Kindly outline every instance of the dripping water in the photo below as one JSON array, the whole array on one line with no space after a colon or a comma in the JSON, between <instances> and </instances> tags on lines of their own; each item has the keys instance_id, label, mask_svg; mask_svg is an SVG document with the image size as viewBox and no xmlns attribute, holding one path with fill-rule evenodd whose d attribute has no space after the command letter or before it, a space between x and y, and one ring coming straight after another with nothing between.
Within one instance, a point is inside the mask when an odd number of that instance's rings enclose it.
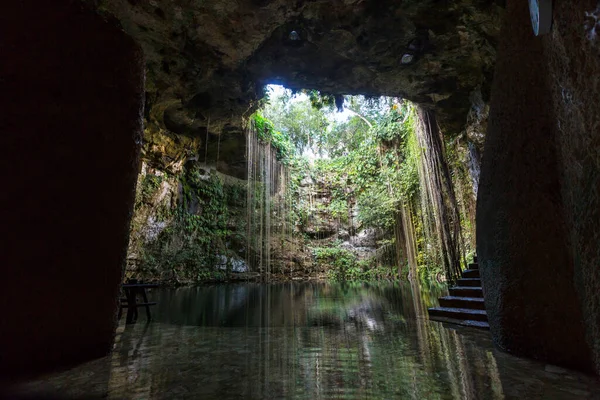
<instances>
[{"instance_id":1,"label":"dripping water","mask_svg":"<svg viewBox=\"0 0 600 400\"><path fill-rule=\"evenodd\" d=\"M260 140L253 121L251 121L247 129L247 200L246 204L247 236L246 263L253 271L261 273L267 281L275 271L273 262L275 253L281 256L279 261L283 262L285 251L284 245L293 231L289 219L290 210L287 189L289 185L289 172L287 167L277 159L277 152L271 145ZM280 263L277 272L283 272L283 267Z\"/></svg>"}]
</instances>

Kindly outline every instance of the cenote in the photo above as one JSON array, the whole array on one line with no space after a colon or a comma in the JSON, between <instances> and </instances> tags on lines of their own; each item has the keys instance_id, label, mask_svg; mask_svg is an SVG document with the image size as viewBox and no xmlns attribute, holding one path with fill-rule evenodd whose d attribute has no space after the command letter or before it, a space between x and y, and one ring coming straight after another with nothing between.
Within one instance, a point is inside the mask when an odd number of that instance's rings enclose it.
<instances>
[{"instance_id":1,"label":"cenote","mask_svg":"<svg viewBox=\"0 0 600 400\"><path fill-rule=\"evenodd\" d=\"M592 398L600 387L594 378L553 366L508 355L494 348L489 332L430 321L425 312L445 290L441 286L421 287L407 283L304 283L277 284L244 283L173 289L160 289L152 292L150 298L160 303L150 324L141 321L134 325L119 324L112 355L27 385L22 393L59 394L68 398L143 399L147 398L266 399L571 399Z\"/></svg>"},{"instance_id":2,"label":"cenote","mask_svg":"<svg viewBox=\"0 0 600 400\"><path fill-rule=\"evenodd\" d=\"M222 399L321 398L374 399L600 399L600 112L600 7L597 0L563 1L537 0L57 0L50 2L21 0L8 3L0 15L0 87L3 182L0 197L1 324L0 329L0 398Z\"/></svg>"}]
</instances>

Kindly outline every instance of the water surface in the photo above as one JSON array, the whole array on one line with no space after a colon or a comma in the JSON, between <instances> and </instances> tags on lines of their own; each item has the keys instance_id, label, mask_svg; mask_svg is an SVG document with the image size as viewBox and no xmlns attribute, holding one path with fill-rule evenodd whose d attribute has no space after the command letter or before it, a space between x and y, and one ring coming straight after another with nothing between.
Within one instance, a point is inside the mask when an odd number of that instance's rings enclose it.
<instances>
[{"instance_id":1,"label":"water surface","mask_svg":"<svg viewBox=\"0 0 600 400\"><path fill-rule=\"evenodd\" d=\"M205 287L155 290L150 297L159 303L154 309L154 321L147 325L143 309L136 325L119 325L113 354L107 357L23 386L23 392L58 394L72 397L124 399L489 399L567 399L600 398L600 387L594 378L540 363L510 356L494 349L489 332L441 324L427 319L426 307L433 305L443 289L431 288L422 291L414 284L353 284L293 283L289 284L242 284Z\"/></svg>"}]
</instances>

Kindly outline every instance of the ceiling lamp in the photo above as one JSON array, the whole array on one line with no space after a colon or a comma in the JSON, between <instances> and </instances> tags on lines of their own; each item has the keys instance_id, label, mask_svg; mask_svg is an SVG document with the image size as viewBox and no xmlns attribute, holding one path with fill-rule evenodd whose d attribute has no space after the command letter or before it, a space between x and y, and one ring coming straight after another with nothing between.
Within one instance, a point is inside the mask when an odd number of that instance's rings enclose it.
<instances>
[{"instance_id":1,"label":"ceiling lamp","mask_svg":"<svg viewBox=\"0 0 600 400\"><path fill-rule=\"evenodd\" d=\"M552 22L552 0L529 0L529 5L532 25L534 33L537 36L549 33L551 28Z\"/></svg>"}]
</instances>

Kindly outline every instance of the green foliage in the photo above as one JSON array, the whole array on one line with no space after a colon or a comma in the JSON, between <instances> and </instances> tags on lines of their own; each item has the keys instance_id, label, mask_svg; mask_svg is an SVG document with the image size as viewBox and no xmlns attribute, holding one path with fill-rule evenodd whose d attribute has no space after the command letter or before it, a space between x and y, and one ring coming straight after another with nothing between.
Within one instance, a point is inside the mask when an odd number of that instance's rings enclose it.
<instances>
[{"instance_id":1,"label":"green foliage","mask_svg":"<svg viewBox=\"0 0 600 400\"><path fill-rule=\"evenodd\" d=\"M323 108L327 108L332 109L335 105L336 101L335 100L335 96L323 93L313 89L311 90L306 90L302 91L308 96L311 106L317 110L322 110Z\"/></svg>"},{"instance_id":2,"label":"green foliage","mask_svg":"<svg viewBox=\"0 0 600 400\"><path fill-rule=\"evenodd\" d=\"M245 205L247 193L247 185L240 183L234 183L236 184L225 185L223 188L224 199L225 203L231 206L244 207Z\"/></svg>"},{"instance_id":3,"label":"green foliage","mask_svg":"<svg viewBox=\"0 0 600 400\"><path fill-rule=\"evenodd\" d=\"M275 130L273 122L267 118L258 110L252 117L259 140L264 143L269 144L277 151L277 159L285 163L287 163L293 152L293 145L288 135L276 130Z\"/></svg>"},{"instance_id":4,"label":"green foliage","mask_svg":"<svg viewBox=\"0 0 600 400\"><path fill-rule=\"evenodd\" d=\"M327 108L316 109L307 97L294 97L287 92L280 96L271 96L269 102L265 107L263 111L264 117L272 121L284 138L292 144L290 149L299 155L309 148L317 151L324 146L322 142L325 133L329 127Z\"/></svg>"},{"instance_id":5,"label":"green foliage","mask_svg":"<svg viewBox=\"0 0 600 400\"><path fill-rule=\"evenodd\" d=\"M405 107L399 106L395 104L387 114L380 119L381 121L373 133L378 140L390 142L396 140L406 140L409 133L413 128L412 123L407 121L410 116L410 111Z\"/></svg>"},{"instance_id":6,"label":"green foliage","mask_svg":"<svg viewBox=\"0 0 600 400\"><path fill-rule=\"evenodd\" d=\"M153 175L155 174L147 173L143 178L140 184L142 186L138 190L141 195L140 202L146 202L150 200L160 186L163 180L163 176Z\"/></svg>"},{"instance_id":7,"label":"green foliage","mask_svg":"<svg viewBox=\"0 0 600 400\"><path fill-rule=\"evenodd\" d=\"M413 108L407 105L405 117L399 126L403 147L402 150L402 160L397 177L398 187L403 198L413 200L417 194L419 189L419 184L418 167L420 155L420 148L414 131L415 121L415 112Z\"/></svg>"},{"instance_id":8,"label":"green foliage","mask_svg":"<svg viewBox=\"0 0 600 400\"><path fill-rule=\"evenodd\" d=\"M328 266L328 277L333 280L340 281L357 281L359 280L366 281L386 279L396 279L395 272L392 267L375 266L368 260L358 260L355 254L348 250L336 246L334 247L324 247L312 249L316 261L327 266Z\"/></svg>"},{"instance_id":9,"label":"green foliage","mask_svg":"<svg viewBox=\"0 0 600 400\"><path fill-rule=\"evenodd\" d=\"M212 174L206 179L201 173L199 167L195 166L186 170L181 179L184 189L182 206L176 211L179 224L188 238L196 240L205 250L209 250L208 246L212 247L220 243L221 239L228 235L227 226L229 208L226 201L226 194L222 181L216 174ZM193 210L196 203L199 210ZM207 257L212 253L208 251Z\"/></svg>"},{"instance_id":10,"label":"green foliage","mask_svg":"<svg viewBox=\"0 0 600 400\"><path fill-rule=\"evenodd\" d=\"M338 198L334 197L328 206L328 210L332 217L340 220L345 222L348 218L348 204L346 199L342 198Z\"/></svg>"},{"instance_id":11,"label":"green foliage","mask_svg":"<svg viewBox=\"0 0 600 400\"><path fill-rule=\"evenodd\" d=\"M353 253L348 250L337 247L328 247L324 248L315 248L313 251L315 258L319 261L330 262L339 268L346 268L356 263L357 261L356 257Z\"/></svg>"},{"instance_id":12,"label":"green foliage","mask_svg":"<svg viewBox=\"0 0 600 400\"><path fill-rule=\"evenodd\" d=\"M329 277L335 280L355 280L359 274L359 268L356 256L348 250L336 247L327 247L323 248L317 248L313 250L314 256L316 261L329 267Z\"/></svg>"},{"instance_id":13,"label":"green foliage","mask_svg":"<svg viewBox=\"0 0 600 400\"><path fill-rule=\"evenodd\" d=\"M387 188L375 186L371 186L357 198L357 202L359 211L358 218L362 226L380 228L387 230L393 229L395 221L395 213L397 210L397 199L390 196Z\"/></svg>"}]
</instances>

